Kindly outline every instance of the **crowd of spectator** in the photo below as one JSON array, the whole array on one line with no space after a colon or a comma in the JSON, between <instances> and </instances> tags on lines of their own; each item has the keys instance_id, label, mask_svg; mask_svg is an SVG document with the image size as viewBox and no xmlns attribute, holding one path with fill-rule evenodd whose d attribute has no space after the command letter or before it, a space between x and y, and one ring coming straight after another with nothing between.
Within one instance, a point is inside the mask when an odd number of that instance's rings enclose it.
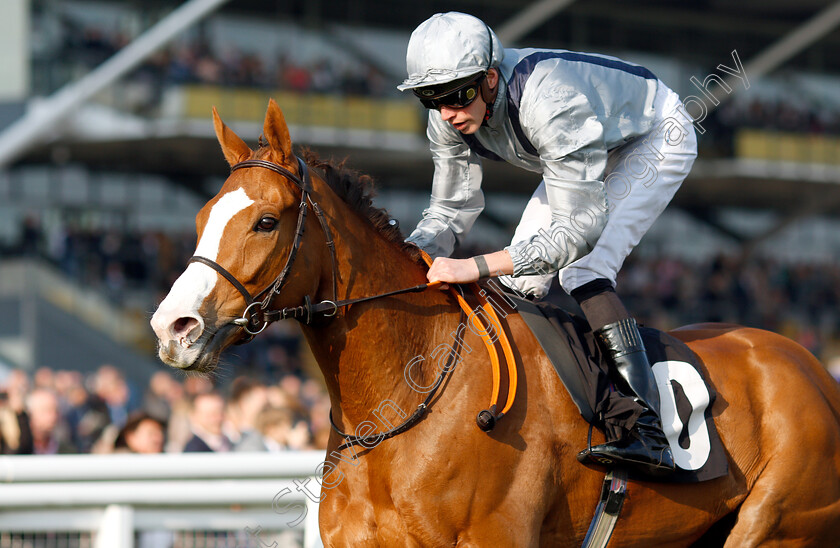
<instances>
[{"instance_id":1,"label":"crowd of spectator","mask_svg":"<svg viewBox=\"0 0 840 548\"><path fill-rule=\"evenodd\" d=\"M320 93L372 96L382 96L393 90L382 73L372 65L360 61L351 66L340 65L330 59L318 58L306 63L297 62L284 51L267 56L265 52L257 53L261 47L255 43L253 51L244 51L233 45L216 46L200 38L190 40L182 39L154 54L129 76L127 80L147 84L154 89L148 100L160 100L163 86L171 84L200 84ZM62 55L51 54L44 62L50 64L42 69L68 75L90 71L115 54L130 41L130 37L120 31L109 31L64 20L61 42L56 46ZM43 84L55 88L60 82L50 81Z\"/></svg>"},{"instance_id":2,"label":"crowd of spectator","mask_svg":"<svg viewBox=\"0 0 840 548\"><path fill-rule=\"evenodd\" d=\"M730 128L751 128L810 134L840 134L840 110L826 106L818 109L813 103L796 103L781 99L764 99L753 97L748 99L736 98L723 104L714 114L720 124Z\"/></svg>"},{"instance_id":3,"label":"crowd of spectator","mask_svg":"<svg viewBox=\"0 0 840 548\"><path fill-rule=\"evenodd\" d=\"M381 96L387 92L386 80L374 67L368 66L361 70L341 69L327 59L320 59L308 64L297 63L288 56L280 53L269 65L258 55L242 52L231 46L224 55L216 55L210 47L199 42L178 45L162 54L146 68L158 71L158 76L168 83L179 84L202 84L287 90L304 93L340 93L350 95Z\"/></svg>"},{"instance_id":4,"label":"crowd of spectator","mask_svg":"<svg viewBox=\"0 0 840 548\"><path fill-rule=\"evenodd\" d=\"M353 68L342 66L325 57L305 63L298 62L285 51L268 56L258 52L260 47L255 44L253 51L243 51L229 44L222 47L208 40L197 38L190 41L181 40L150 57L129 79L153 85L156 90L152 95L152 100L158 101L166 84L203 84L323 93L370 96L383 96L394 91L394 85L376 67L360 62ZM772 96L754 94L735 97L714 110L703 125L710 129L716 140L723 139L737 128L756 128L803 133L840 135L840 112L836 105L819 104L815 101L796 101L794 92ZM84 72L91 70L113 55L130 41L130 37L119 30L110 31L68 20L63 20L62 41L57 47L61 52L54 62ZM779 82L779 87L795 91L796 83Z\"/></svg>"},{"instance_id":5,"label":"crowd of spectator","mask_svg":"<svg viewBox=\"0 0 840 548\"><path fill-rule=\"evenodd\" d=\"M772 99L756 97L735 97L714 110L703 122L704 133L700 136L699 145L703 156L733 156L736 151L735 139L739 130L745 129L767 130L765 131L825 136L840 136L840 109L826 105L818 106L812 103L798 103L781 99Z\"/></svg>"},{"instance_id":6,"label":"crowd of spectator","mask_svg":"<svg viewBox=\"0 0 840 548\"><path fill-rule=\"evenodd\" d=\"M0 454L21 454L213 452L270 452L325 449L329 433L329 400L323 387L318 381L291 374L281 377L279 382L264 382L257 376L238 376L227 387L219 388L207 377L188 377L178 380L164 370L154 373L146 387L133 386L116 366L103 365L87 377L76 371L39 368L31 376L19 369L4 370L0 376Z\"/></svg>"}]
</instances>

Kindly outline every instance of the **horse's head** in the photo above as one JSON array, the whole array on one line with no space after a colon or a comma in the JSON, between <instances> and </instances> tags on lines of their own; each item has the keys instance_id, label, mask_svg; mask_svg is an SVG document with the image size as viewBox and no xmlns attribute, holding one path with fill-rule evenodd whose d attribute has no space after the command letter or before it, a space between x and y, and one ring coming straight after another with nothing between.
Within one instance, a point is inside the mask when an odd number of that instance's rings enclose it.
<instances>
[{"instance_id":1,"label":"horse's head","mask_svg":"<svg viewBox=\"0 0 840 548\"><path fill-rule=\"evenodd\" d=\"M302 229L314 221L299 214L307 197L301 187L309 187L306 166L295 157L286 123L277 103L271 100L264 124L263 136L267 142L254 152L223 123L214 109L214 127L225 157L233 170L219 193L200 210L196 218L198 242L193 258L152 317L151 324L159 340L159 357L169 365L183 370L209 371L213 369L222 350L266 326L263 314L264 308L273 302L282 306L299 304L300 296L312 294L317 288L320 259L316 254L294 254L300 245Z\"/></svg>"}]
</instances>

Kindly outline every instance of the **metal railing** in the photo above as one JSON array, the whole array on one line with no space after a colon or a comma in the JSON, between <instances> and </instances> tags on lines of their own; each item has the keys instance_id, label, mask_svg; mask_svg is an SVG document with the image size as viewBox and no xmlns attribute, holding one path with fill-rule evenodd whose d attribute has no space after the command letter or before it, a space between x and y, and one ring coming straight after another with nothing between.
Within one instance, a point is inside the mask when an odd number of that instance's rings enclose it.
<instances>
[{"instance_id":1,"label":"metal railing","mask_svg":"<svg viewBox=\"0 0 840 548\"><path fill-rule=\"evenodd\" d=\"M314 475L325 454L319 451L301 452L204 454L7 456L0 459L0 547L25 546L36 548L55 546L88 546L92 548L175 547L292 547L315 548L321 546L318 530L318 501L321 497L319 484Z\"/></svg>"}]
</instances>

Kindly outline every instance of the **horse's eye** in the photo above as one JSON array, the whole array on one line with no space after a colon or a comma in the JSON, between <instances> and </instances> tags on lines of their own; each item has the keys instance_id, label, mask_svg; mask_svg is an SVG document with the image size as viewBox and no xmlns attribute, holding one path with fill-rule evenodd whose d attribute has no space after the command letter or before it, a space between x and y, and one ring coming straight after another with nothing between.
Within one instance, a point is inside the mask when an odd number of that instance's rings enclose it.
<instances>
[{"instance_id":1,"label":"horse's eye","mask_svg":"<svg viewBox=\"0 0 840 548\"><path fill-rule=\"evenodd\" d=\"M266 216L261 218L257 224L256 229L259 231L263 231L267 232L273 230L276 226L278 222L277 220L271 217Z\"/></svg>"}]
</instances>

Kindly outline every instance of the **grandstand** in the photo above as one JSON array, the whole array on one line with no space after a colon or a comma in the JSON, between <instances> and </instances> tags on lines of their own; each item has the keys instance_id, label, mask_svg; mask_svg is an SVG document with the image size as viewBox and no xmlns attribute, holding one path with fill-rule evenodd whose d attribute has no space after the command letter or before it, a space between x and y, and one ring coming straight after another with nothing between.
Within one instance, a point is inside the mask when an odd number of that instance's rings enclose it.
<instances>
[{"instance_id":1,"label":"grandstand","mask_svg":"<svg viewBox=\"0 0 840 548\"><path fill-rule=\"evenodd\" d=\"M786 1L560 0L463 0L398 3L382 0L236 0L8 0L0 25L3 77L0 81L0 386L6 386L10 371L71 370L95 377L103 364L115 364L140 399L159 366L148 318L194 250L194 214L219 188L228 171L212 130L211 109L214 105L235 131L255 144L270 96L278 101L289 123L293 141L375 177L379 200L408 234L427 204L432 170L425 133L425 113L415 99L394 89L404 76L405 49L411 29L436 11L458 10L478 15L497 31L506 46L523 45L605 53L645 65L682 97L700 136L700 154L692 172L667 211L630 257L617 287L641 320L661 329L708 320L737 322L778 331L808 347L828 368L840 364L840 156L840 30L840 4L821 0ZM244 372L271 384L319 377L294 325L273 327L267 336L232 355L217 384L223 389ZM503 164L485 164L486 209L460 253L499 248L507 243L527 199L540 180ZM310 383L306 389L285 387L299 400L299 414L310 422L311 440L302 449L323 449L325 397ZM36 527L38 518L28 513L25 523ZM14 542L0 533L0 548Z\"/></svg>"}]
</instances>

